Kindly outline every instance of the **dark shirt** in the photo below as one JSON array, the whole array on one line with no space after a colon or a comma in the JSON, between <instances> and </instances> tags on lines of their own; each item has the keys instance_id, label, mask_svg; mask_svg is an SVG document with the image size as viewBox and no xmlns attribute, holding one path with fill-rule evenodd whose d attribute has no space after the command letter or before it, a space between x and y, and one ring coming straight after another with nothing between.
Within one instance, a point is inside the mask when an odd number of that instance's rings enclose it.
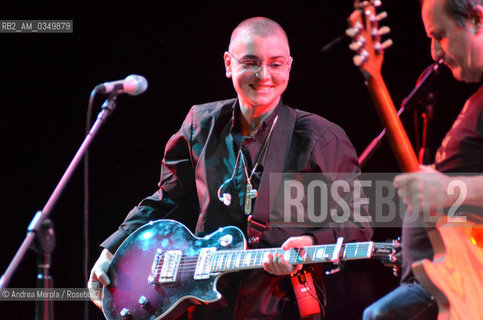
<instances>
[{"instance_id":1,"label":"dark shirt","mask_svg":"<svg viewBox=\"0 0 483 320\"><path fill-rule=\"evenodd\" d=\"M460 174L483 173L483 86L479 86L481 87L468 99L459 115L443 140L441 145L436 154L435 164L435 168L439 171L446 173L456 173ZM420 221L410 222L406 219L403 223L402 235L403 245L403 269L402 282L411 282L415 279L410 266L415 262L424 259L433 259L433 250L428 236Z\"/></svg>"},{"instance_id":2,"label":"dark shirt","mask_svg":"<svg viewBox=\"0 0 483 320\"><path fill-rule=\"evenodd\" d=\"M239 107L236 98L192 107L180 129L167 143L161 169L161 179L158 191L144 200L130 212L118 230L101 245L113 252L130 233L149 221L160 219L177 206L187 201L195 201L200 211L186 214L198 216L195 234L201 236L211 233L224 226L233 225L239 227L247 236L247 217L244 212L243 204L246 181L246 175L242 164L236 162L241 143L244 154L248 160L247 166L251 169L276 115L278 119L268 143L267 148L257 169L258 173L254 186L260 191L254 203L253 216L268 215L269 189L269 180L271 172L309 172L332 173L330 179L356 178L360 172L355 150L341 128L319 116L303 111L290 108L281 102L253 138L243 139L235 121ZM228 300L237 317L265 319L276 314L283 317L284 307L290 300L293 306L293 295L290 291L290 281L288 277L275 277L261 270L243 276L240 284L228 286L234 294L229 295ZM269 226L260 240L260 247L279 247L288 237L306 234L312 235L318 244L336 243L337 237L343 236L345 241L366 241L372 237L372 227L369 223L355 221L352 216L346 223L321 225L316 228L297 227L287 228ZM223 185L223 192L230 192L232 199L230 205L223 204L218 198L217 191ZM224 185L231 176L235 177Z\"/></svg>"}]
</instances>

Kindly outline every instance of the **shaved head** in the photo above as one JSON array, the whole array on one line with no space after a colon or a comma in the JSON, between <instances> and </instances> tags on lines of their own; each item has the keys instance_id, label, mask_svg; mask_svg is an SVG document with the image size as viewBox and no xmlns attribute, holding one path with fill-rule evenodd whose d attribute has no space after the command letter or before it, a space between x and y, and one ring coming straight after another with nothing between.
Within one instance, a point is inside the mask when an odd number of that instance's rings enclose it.
<instances>
[{"instance_id":1,"label":"shaved head","mask_svg":"<svg viewBox=\"0 0 483 320\"><path fill-rule=\"evenodd\" d=\"M286 41L288 47L288 38L285 32L281 26L276 22L268 18L262 17L253 17L255 18L250 18L243 21L236 27L232 33L229 46L228 51L231 51L238 39L243 38L250 36L256 35L262 37L267 37L272 35L281 34Z\"/></svg>"}]
</instances>

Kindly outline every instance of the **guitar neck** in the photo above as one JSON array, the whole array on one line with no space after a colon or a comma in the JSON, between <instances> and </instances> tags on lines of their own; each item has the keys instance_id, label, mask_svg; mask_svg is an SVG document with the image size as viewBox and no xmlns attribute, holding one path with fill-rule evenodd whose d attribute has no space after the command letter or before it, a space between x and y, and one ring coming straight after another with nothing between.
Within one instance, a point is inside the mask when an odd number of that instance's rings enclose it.
<instances>
[{"instance_id":1,"label":"guitar neck","mask_svg":"<svg viewBox=\"0 0 483 320\"><path fill-rule=\"evenodd\" d=\"M226 250L218 251L213 255L211 273L235 271L263 268L263 264L268 254L279 254L283 255L285 260L291 264L307 264L329 262L336 262L340 259L344 260L363 259L367 259L371 258L374 246L374 242L371 241L367 242L349 243L342 245L342 243L326 245L307 246L302 249L296 249L284 250L280 248L255 249L251 250Z\"/></svg>"},{"instance_id":2,"label":"guitar neck","mask_svg":"<svg viewBox=\"0 0 483 320\"><path fill-rule=\"evenodd\" d=\"M376 105L381 120L388 133L388 137L400 167L405 172L414 172L419 170L418 160L403 126L400 120L397 116L396 109L383 79L380 74L374 74L370 75L366 75L366 84L368 87L373 100Z\"/></svg>"}]
</instances>

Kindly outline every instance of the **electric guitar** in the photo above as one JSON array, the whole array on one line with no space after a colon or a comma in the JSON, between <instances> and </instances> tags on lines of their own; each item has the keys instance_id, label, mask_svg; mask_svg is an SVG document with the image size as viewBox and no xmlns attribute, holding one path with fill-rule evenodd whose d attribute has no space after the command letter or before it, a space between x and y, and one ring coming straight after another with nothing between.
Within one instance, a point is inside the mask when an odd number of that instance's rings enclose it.
<instances>
[{"instance_id":1,"label":"electric guitar","mask_svg":"<svg viewBox=\"0 0 483 320\"><path fill-rule=\"evenodd\" d=\"M341 260L349 260L377 258L387 265L397 265L400 248L397 242L380 243L371 241L343 244L343 239L339 238L336 244L308 246L302 249L292 249L285 251L280 248L260 249L247 250L247 243L241 230L233 226L224 227L213 233L202 238L195 237L184 225L173 220L157 220L143 226L131 234L121 245L114 256L107 274L112 282L103 290L103 311L106 319L172 319L177 317L191 305L212 303L221 299L221 294L215 289L219 277L226 273L252 269L263 268L263 263L268 254L281 253L290 264L337 263Z\"/></svg>"},{"instance_id":2,"label":"electric guitar","mask_svg":"<svg viewBox=\"0 0 483 320\"><path fill-rule=\"evenodd\" d=\"M414 263L412 267L415 275L420 282L436 299L439 310L438 319L483 319L483 226L469 222L450 221L444 216L438 222L435 229L427 229L434 251L433 261L425 260ZM353 38L350 48L356 52L354 62L363 72L367 86L383 124L386 128L389 140L401 168L405 172L420 171L416 156L402 124L396 114L396 110L381 74L384 49L391 45L390 39L381 43L381 36L389 32L387 27L379 28L378 22L386 17L385 13L376 14L376 7L382 3L378 0L362 1L357 0L354 5L356 9L349 18L349 28L346 33Z\"/></svg>"}]
</instances>

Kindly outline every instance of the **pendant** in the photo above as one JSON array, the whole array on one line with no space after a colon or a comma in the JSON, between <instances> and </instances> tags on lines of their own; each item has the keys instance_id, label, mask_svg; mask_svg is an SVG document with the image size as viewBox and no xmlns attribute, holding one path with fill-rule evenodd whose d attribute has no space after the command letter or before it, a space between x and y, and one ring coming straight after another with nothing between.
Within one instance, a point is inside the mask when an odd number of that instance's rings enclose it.
<instances>
[{"instance_id":1,"label":"pendant","mask_svg":"<svg viewBox=\"0 0 483 320\"><path fill-rule=\"evenodd\" d=\"M250 215L252 210L252 199L256 198L258 194L256 189L253 189L251 183L249 182L247 182L244 203L244 211L246 215Z\"/></svg>"}]
</instances>

